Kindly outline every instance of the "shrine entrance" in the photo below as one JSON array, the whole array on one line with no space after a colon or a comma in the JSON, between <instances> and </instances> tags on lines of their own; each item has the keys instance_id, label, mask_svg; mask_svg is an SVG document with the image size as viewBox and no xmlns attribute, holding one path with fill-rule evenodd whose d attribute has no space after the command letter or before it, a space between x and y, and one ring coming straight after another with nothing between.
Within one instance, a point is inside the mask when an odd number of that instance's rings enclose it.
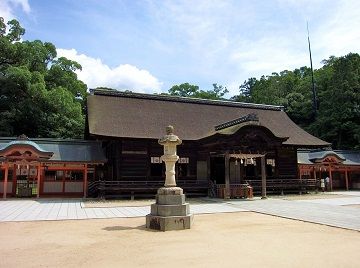
<instances>
[{"instance_id":1,"label":"shrine entrance","mask_svg":"<svg viewBox=\"0 0 360 268\"><path fill-rule=\"evenodd\" d=\"M33 177L25 175L19 175L17 176L16 177L16 181L14 182L15 194L18 197L30 197L37 196L37 189L38 189L36 177Z\"/></svg>"},{"instance_id":2,"label":"shrine entrance","mask_svg":"<svg viewBox=\"0 0 360 268\"><path fill-rule=\"evenodd\" d=\"M250 188L261 194L262 198L266 198L267 185L270 181L272 191L274 183L280 185L279 170L283 169L286 173L287 179L291 177L296 177L296 152L294 148L282 148L282 143L287 140L287 137L277 137L267 128L259 124L257 116L252 113L247 116L215 126L215 131L208 136L200 140L200 149L205 157L207 155L208 167L210 170L211 192L218 197L223 198L230 198L247 197L244 191ZM279 160L283 153L288 150L291 154L287 161L291 161L290 167L282 168Z\"/></svg>"}]
</instances>

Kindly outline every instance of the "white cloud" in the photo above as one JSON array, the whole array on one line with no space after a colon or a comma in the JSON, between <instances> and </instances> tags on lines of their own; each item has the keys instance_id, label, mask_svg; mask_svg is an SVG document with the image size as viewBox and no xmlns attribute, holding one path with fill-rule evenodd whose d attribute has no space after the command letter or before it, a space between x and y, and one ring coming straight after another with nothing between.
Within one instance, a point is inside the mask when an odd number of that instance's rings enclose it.
<instances>
[{"instance_id":1,"label":"white cloud","mask_svg":"<svg viewBox=\"0 0 360 268\"><path fill-rule=\"evenodd\" d=\"M74 49L57 49L58 57L64 57L76 61L82 65L82 71L77 71L78 78L87 84L88 88L107 87L122 90L132 90L138 92L146 92L148 93L161 92L162 83L147 70L140 69L135 66L128 64L121 64L114 68L111 68L105 64L99 59L92 58L84 54L80 54Z\"/></svg>"},{"instance_id":2,"label":"white cloud","mask_svg":"<svg viewBox=\"0 0 360 268\"><path fill-rule=\"evenodd\" d=\"M322 24L317 30L314 36L319 43L313 46L327 56L327 58L332 55L339 56L343 56L351 52L355 52L359 53L360 49L360 18L359 14L360 6L360 1L340 1L335 12L329 16L329 19Z\"/></svg>"},{"instance_id":3,"label":"white cloud","mask_svg":"<svg viewBox=\"0 0 360 268\"><path fill-rule=\"evenodd\" d=\"M15 18L17 17L14 14L14 9L20 6L23 11L28 14L32 11L31 10L28 0L1 0L0 3L0 16L4 18L5 22Z\"/></svg>"},{"instance_id":4,"label":"white cloud","mask_svg":"<svg viewBox=\"0 0 360 268\"><path fill-rule=\"evenodd\" d=\"M350 52L359 52L360 36L360 17L358 13L360 9L360 0L339 0L335 1L321 0L283 0L258 2L224 0L174 1L164 1L160 2L148 0L152 5L151 13L161 22L167 33L171 33L178 44L186 44L184 50L189 51L187 59L191 71L188 75L197 75L198 79L207 80L208 83L226 81L226 85L233 95L238 93L238 87L245 79L287 70L291 70L310 64L309 60L306 27L306 20L309 22L314 67L320 69L322 60L332 55L342 56Z\"/></svg>"}]
</instances>

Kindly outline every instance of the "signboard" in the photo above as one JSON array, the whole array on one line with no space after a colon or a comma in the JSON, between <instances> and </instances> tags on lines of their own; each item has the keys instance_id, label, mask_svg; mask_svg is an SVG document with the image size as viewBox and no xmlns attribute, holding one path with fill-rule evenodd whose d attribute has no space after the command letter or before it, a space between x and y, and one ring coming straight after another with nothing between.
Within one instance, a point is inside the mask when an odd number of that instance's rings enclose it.
<instances>
[{"instance_id":1,"label":"signboard","mask_svg":"<svg viewBox=\"0 0 360 268\"><path fill-rule=\"evenodd\" d=\"M161 162L161 161L160 157L151 157L151 163L156 164L162 163Z\"/></svg>"},{"instance_id":2,"label":"signboard","mask_svg":"<svg viewBox=\"0 0 360 268\"><path fill-rule=\"evenodd\" d=\"M179 158L179 163L184 164L188 164L189 162L189 158L187 157L183 157Z\"/></svg>"}]
</instances>

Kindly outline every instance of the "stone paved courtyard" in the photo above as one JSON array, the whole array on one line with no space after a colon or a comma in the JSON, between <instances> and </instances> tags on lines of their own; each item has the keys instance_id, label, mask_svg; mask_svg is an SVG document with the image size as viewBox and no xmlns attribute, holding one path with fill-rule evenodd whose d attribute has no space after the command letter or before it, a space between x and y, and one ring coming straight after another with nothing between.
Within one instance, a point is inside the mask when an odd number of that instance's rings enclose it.
<instances>
[{"instance_id":1,"label":"stone paved courtyard","mask_svg":"<svg viewBox=\"0 0 360 268\"><path fill-rule=\"evenodd\" d=\"M276 216L332 226L360 231L360 208L351 205L360 205L360 191L351 191L349 192L335 192L334 195L339 194L348 196L344 198L335 198L299 200L283 200L270 198L266 200L261 200L257 198L251 201L239 200L233 200L227 201L211 199L207 201L196 203L191 205L191 212L195 214L237 212L251 211ZM143 206L129 206L107 207L86 207L81 199L38 199L32 200L8 199L10 200L0 201L0 221L6 222L17 221L71 220L84 219L118 218L139 217L143 217L149 213L150 209L149 205Z\"/></svg>"}]
</instances>

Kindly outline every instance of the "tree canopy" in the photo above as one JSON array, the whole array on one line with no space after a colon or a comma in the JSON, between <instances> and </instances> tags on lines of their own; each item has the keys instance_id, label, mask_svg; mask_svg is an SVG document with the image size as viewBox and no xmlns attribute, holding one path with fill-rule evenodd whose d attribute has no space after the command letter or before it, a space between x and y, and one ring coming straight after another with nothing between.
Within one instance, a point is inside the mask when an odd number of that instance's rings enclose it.
<instances>
[{"instance_id":1,"label":"tree canopy","mask_svg":"<svg viewBox=\"0 0 360 268\"><path fill-rule=\"evenodd\" d=\"M351 53L342 57L336 57L332 56L327 60L323 61L323 67L314 71L315 81L315 85L317 92L317 102L318 104L316 116L314 116L312 104L311 75L311 70L307 67L303 67L290 71L286 70L279 73L273 73L267 76L263 76L259 79L251 78L244 82L239 88L239 95L232 97L233 100L278 105L283 105L291 119L314 135L331 143L335 149L360 149L360 58L359 54Z\"/></svg>"},{"instance_id":2,"label":"tree canopy","mask_svg":"<svg viewBox=\"0 0 360 268\"><path fill-rule=\"evenodd\" d=\"M217 85L215 82L213 85L213 89L211 90L202 90L196 85L192 85L188 83L182 83L184 84L176 85L172 86L168 91L170 95L195 98L210 99L216 100L217 99L222 99L224 95L228 92L227 88L222 86L223 85Z\"/></svg>"},{"instance_id":3,"label":"tree canopy","mask_svg":"<svg viewBox=\"0 0 360 268\"><path fill-rule=\"evenodd\" d=\"M83 137L84 127L84 106L87 88L85 84L77 79L76 70L81 68L80 64L62 57L57 59L56 47L51 43L38 40L30 41L20 41L25 31L16 19L5 23L4 19L0 17L0 132L0 136L14 136L25 134L31 137L78 138Z\"/></svg>"}]
</instances>

